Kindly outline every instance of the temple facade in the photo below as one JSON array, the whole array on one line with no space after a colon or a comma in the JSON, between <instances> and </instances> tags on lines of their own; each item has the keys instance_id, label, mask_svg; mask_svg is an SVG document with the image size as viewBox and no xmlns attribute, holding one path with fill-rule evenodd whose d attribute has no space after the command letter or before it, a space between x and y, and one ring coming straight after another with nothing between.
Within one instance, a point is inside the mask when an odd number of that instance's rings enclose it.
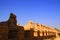
<instances>
[{"instance_id":1,"label":"temple facade","mask_svg":"<svg viewBox=\"0 0 60 40\"><path fill-rule=\"evenodd\" d=\"M21 26L17 25L17 23L16 16L12 13L11 12L9 19L7 21L1 22L0 23L0 40L43 40L45 38L49 37L49 38L53 36L56 37L56 34L60 33L56 30L52 28L50 28L41 24L36 23L38 24L34 24L34 22L30 21L29 22L27 25L23 26Z\"/></svg>"}]
</instances>

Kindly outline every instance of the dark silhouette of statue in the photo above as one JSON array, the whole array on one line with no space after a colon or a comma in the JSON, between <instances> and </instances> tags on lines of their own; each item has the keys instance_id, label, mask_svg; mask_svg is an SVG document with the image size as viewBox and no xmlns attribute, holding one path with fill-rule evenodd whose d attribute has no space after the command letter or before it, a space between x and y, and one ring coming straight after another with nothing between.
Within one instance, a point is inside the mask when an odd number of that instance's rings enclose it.
<instances>
[{"instance_id":1,"label":"dark silhouette of statue","mask_svg":"<svg viewBox=\"0 0 60 40\"><path fill-rule=\"evenodd\" d=\"M16 27L17 23L16 16L12 13L11 13L9 18L8 21L9 27L13 27L11 28Z\"/></svg>"}]
</instances>

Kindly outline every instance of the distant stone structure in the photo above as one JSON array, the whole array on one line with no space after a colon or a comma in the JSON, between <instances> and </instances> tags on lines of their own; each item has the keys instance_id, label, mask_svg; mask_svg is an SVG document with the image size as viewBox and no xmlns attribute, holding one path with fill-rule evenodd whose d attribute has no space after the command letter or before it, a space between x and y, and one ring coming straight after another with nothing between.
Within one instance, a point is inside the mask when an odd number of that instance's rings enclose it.
<instances>
[{"instance_id":1,"label":"distant stone structure","mask_svg":"<svg viewBox=\"0 0 60 40\"><path fill-rule=\"evenodd\" d=\"M44 38L48 38L49 36L49 38L53 36L56 36L59 32L54 29L47 27L41 24L38 24L38 22L35 26L34 22L30 21L27 25L23 26L21 26L17 25L17 23L16 16L12 13L11 12L9 19L7 20L8 21L0 22L0 40L43 40Z\"/></svg>"}]
</instances>

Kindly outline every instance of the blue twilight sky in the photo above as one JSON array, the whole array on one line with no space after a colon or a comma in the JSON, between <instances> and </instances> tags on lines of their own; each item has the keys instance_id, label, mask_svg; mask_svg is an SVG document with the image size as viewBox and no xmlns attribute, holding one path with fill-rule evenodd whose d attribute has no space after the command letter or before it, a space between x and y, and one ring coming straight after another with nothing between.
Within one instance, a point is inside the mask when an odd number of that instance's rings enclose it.
<instances>
[{"instance_id":1,"label":"blue twilight sky","mask_svg":"<svg viewBox=\"0 0 60 40\"><path fill-rule=\"evenodd\" d=\"M11 12L13 12L17 17L18 24L19 22L22 26L23 25L27 24L29 20L32 20L33 22L43 24L48 26L60 28L60 0L0 0L0 22L3 21L9 20L8 19Z\"/></svg>"}]
</instances>

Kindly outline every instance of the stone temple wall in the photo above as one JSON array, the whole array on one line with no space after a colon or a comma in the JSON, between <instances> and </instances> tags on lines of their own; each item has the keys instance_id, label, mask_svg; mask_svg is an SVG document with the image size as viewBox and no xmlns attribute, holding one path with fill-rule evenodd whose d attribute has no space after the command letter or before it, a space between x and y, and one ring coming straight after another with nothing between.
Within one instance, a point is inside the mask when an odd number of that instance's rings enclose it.
<instances>
[{"instance_id":1,"label":"stone temple wall","mask_svg":"<svg viewBox=\"0 0 60 40\"><path fill-rule=\"evenodd\" d=\"M22 26L18 26L17 23L16 16L12 13L11 12L9 19L7 21L1 22L0 23L0 40L23 40L24 38L24 30Z\"/></svg>"},{"instance_id":2,"label":"stone temple wall","mask_svg":"<svg viewBox=\"0 0 60 40\"><path fill-rule=\"evenodd\" d=\"M0 23L0 40L34 40L32 39L33 37L33 30L24 30L24 27L22 26L17 25L17 23L16 16L12 13L11 12L9 19L7 21L1 22Z\"/></svg>"},{"instance_id":3,"label":"stone temple wall","mask_svg":"<svg viewBox=\"0 0 60 40\"><path fill-rule=\"evenodd\" d=\"M17 23L16 16L12 13L11 12L9 19L7 21L1 22L0 23L0 40L43 40L44 36L40 37L42 36L38 36L41 34L38 28L37 31L34 31L34 23L32 22L28 23L28 26L27 24L26 29L30 29L28 30L24 30L25 26L24 27L22 26L17 25ZM38 37L36 37L34 36L34 32L37 32ZM44 31L42 34L44 35ZM39 25L36 26L39 27ZM40 30L41 30L41 29L40 28Z\"/></svg>"}]
</instances>

